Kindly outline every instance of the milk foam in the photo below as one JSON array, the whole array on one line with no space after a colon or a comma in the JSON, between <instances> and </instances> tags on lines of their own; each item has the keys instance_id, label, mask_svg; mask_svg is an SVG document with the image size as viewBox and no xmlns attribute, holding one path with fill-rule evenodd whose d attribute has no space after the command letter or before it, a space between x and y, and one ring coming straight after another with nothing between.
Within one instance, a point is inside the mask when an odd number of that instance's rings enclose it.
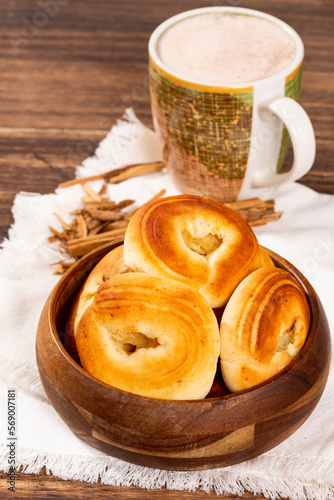
<instances>
[{"instance_id":1,"label":"milk foam","mask_svg":"<svg viewBox=\"0 0 334 500\"><path fill-rule=\"evenodd\" d=\"M233 84L254 81L276 74L288 66L294 59L296 52L296 44L291 36L275 23L259 17L236 14L213 13L196 15L183 20L170 27L159 39L157 50L161 59L169 69L188 79L210 84Z\"/></svg>"}]
</instances>

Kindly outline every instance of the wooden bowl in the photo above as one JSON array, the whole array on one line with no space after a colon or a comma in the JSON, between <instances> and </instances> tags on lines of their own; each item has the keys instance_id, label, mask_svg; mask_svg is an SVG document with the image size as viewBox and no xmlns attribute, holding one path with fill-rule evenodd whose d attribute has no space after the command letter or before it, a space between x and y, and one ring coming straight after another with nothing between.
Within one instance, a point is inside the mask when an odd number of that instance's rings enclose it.
<instances>
[{"instance_id":1,"label":"wooden bowl","mask_svg":"<svg viewBox=\"0 0 334 500\"><path fill-rule=\"evenodd\" d=\"M116 245L106 245L82 258L63 275L51 294L42 312L38 328L36 347L39 372L46 393L55 409L76 435L94 447L112 456L140 465L165 469L182 470L199 470L227 466L255 457L277 445L298 429L311 413L322 395L328 375L330 363L330 333L325 313L319 299L310 284L300 272L280 256L268 251L277 266L285 269L295 276L306 293L311 310L311 326L307 341L299 355L282 372L254 388L234 394L194 401L170 401L146 398L111 387L90 375L72 359L63 346L64 327L69 308L81 284L96 263Z\"/></svg>"}]
</instances>

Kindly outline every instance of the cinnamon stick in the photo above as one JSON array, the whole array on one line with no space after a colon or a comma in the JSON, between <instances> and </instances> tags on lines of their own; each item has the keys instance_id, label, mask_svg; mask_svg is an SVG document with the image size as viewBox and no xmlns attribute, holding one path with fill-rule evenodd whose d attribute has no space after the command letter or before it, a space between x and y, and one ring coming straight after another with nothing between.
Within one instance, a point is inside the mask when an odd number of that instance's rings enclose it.
<instances>
[{"instance_id":1,"label":"cinnamon stick","mask_svg":"<svg viewBox=\"0 0 334 500\"><path fill-rule=\"evenodd\" d=\"M62 227L62 232L50 227L51 236L47 239L51 243L58 242L60 251L72 257L72 261L65 260L54 264L58 266L53 273L62 274L78 259L90 251L108 242L121 242L124 238L129 221L138 208L131 211L123 211L135 201L131 199L126 199L117 203L108 199L105 195L107 191L107 183L117 183L130 178L150 172L161 170L165 165L161 162L152 162L154 163L129 165L100 175L77 179L60 184L60 188L80 183L86 195L81 198L84 205L82 209L74 210L72 224L67 224L59 215L55 214ZM224 204L238 213L252 226L259 226L278 219L282 216L282 212L275 212L275 199L264 201L258 198L243 200ZM103 179L104 183L98 193L86 182ZM161 198L167 191L163 189L148 201Z\"/></svg>"},{"instance_id":2,"label":"cinnamon stick","mask_svg":"<svg viewBox=\"0 0 334 500\"><path fill-rule=\"evenodd\" d=\"M99 180L103 180L107 183L115 184L134 177L161 170L164 168L165 164L160 161L147 163L127 165L123 167L109 171L105 173L87 177L83 178L78 178L61 183L58 187L64 188L75 185L80 184L85 184L88 182Z\"/></svg>"},{"instance_id":3,"label":"cinnamon stick","mask_svg":"<svg viewBox=\"0 0 334 500\"><path fill-rule=\"evenodd\" d=\"M88 233L88 230L87 225L84 218L82 214L78 214L76 217L78 234L81 237L87 237Z\"/></svg>"},{"instance_id":4,"label":"cinnamon stick","mask_svg":"<svg viewBox=\"0 0 334 500\"><path fill-rule=\"evenodd\" d=\"M88 183L84 182L82 187L86 195L81 198L84 204L84 208L75 210L73 213L74 218L70 224L65 223L59 215L54 214L61 224L63 231L59 231L50 227L51 236L47 239L50 243L59 242L59 249L74 259L72 263L90 251L108 242L123 241L130 218L134 212L124 212L125 209L135 202L131 199L126 199L117 203L106 198L103 194L106 191L102 189L97 193ZM56 263L57 267L53 273L62 274L68 269L68 261L64 261ZM167 191L161 190L154 198L161 197ZM133 174L130 170L127 170L125 175ZM137 168L137 172L141 171Z\"/></svg>"},{"instance_id":5,"label":"cinnamon stick","mask_svg":"<svg viewBox=\"0 0 334 500\"><path fill-rule=\"evenodd\" d=\"M84 255L94 249L106 243L112 242L118 240L123 240L125 234L126 228L122 228L120 229L116 229L103 233L98 234L94 236L90 236L83 238L79 238L68 241L67 245L68 247L68 252L71 257L80 257Z\"/></svg>"},{"instance_id":6,"label":"cinnamon stick","mask_svg":"<svg viewBox=\"0 0 334 500\"><path fill-rule=\"evenodd\" d=\"M275 212L275 200L271 199L264 201L258 198L252 198L250 199L227 203L225 205L234 210L241 215L252 227L265 224L270 221L278 220L282 216L283 212Z\"/></svg>"},{"instance_id":7,"label":"cinnamon stick","mask_svg":"<svg viewBox=\"0 0 334 500\"><path fill-rule=\"evenodd\" d=\"M112 221L119 220L123 219L124 215L120 212L116 211L97 209L89 209L88 212L92 217L100 221Z\"/></svg>"},{"instance_id":8,"label":"cinnamon stick","mask_svg":"<svg viewBox=\"0 0 334 500\"><path fill-rule=\"evenodd\" d=\"M91 186L85 182L84 182L81 184L83 189L84 189L88 196L91 200L99 202L103 201L103 196L95 192Z\"/></svg>"}]
</instances>

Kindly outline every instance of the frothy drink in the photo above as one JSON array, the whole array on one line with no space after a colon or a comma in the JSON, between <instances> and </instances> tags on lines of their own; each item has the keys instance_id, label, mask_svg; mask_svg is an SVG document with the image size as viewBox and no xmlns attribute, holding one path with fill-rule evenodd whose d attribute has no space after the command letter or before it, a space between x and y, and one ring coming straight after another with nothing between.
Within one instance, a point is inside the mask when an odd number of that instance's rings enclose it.
<instances>
[{"instance_id":1,"label":"frothy drink","mask_svg":"<svg viewBox=\"0 0 334 500\"><path fill-rule=\"evenodd\" d=\"M236 84L259 80L275 74L287 67L294 59L296 52L296 46L294 40L284 29L272 22L259 17L237 14L212 13L196 15L181 21L171 26L161 37L158 43L158 52L161 59L168 68L183 77L203 83L212 84Z\"/></svg>"}]
</instances>

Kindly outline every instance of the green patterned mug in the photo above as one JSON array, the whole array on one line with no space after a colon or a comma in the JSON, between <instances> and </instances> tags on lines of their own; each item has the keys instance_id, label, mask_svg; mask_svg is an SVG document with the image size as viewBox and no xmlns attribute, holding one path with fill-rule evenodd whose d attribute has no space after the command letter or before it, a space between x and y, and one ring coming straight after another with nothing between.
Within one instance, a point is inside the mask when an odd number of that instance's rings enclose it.
<instances>
[{"instance_id":1,"label":"green patterned mug","mask_svg":"<svg viewBox=\"0 0 334 500\"><path fill-rule=\"evenodd\" d=\"M315 154L315 138L311 123L306 113L298 103L300 91L304 46L298 34L283 21L262 12L236 7L208 7L185 12L169 19L156 28L149 41L149 74L153 123L162 143L164 159L176 186L184 193L201 195L222 202L226 202L258 196L262 197L272 195L273 188L287 182L295 181L307 173L313 165ZM160 37L172 25L191 16L216 12L260 17L276 24L288 33L295 42L296 50L293 62L277 74L262 79L241 84L210 84L186 78L170 70L161 60L157 48ZM288 172L280 173L291 139L294 153L293 165Z\"/></svg>"}]
</instances>

